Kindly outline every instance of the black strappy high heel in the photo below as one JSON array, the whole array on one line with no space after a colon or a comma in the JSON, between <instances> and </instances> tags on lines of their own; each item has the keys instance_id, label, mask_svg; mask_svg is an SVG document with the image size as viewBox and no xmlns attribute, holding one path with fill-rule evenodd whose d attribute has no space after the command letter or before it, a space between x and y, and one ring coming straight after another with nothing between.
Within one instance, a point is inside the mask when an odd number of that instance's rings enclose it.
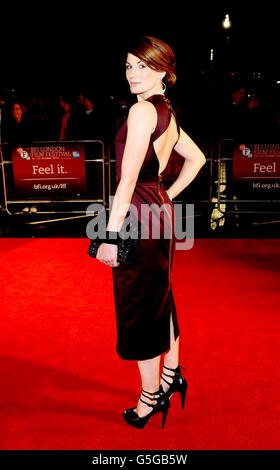
<instances>
[{"instance_id":1,"label":"black strappy high heel","mask_svg":"<svg viewBox=\"0 0 280 470\"><path fill-rule=\"evenodd\" d=\"M144 397L148 398L151 400L156 400L157 402L156 404L152 404L148 403L140 398L142 402L153 408L151 412L143 417L139 417L135 410L137 407L126 409L122 415L127 423L137 428L142 429L153 415L159 412L162 412L162 428L163 430L168 410L170 405L169 401L169 397L165 394L163 390L162 385L160 385L158 390L154 393L148 392L142 389L142 393ZM154 396L159 395L157 398L155 397L146 396L145 393Z\"/></svg>"},{"instance_id":2,"label":"black strappy high heel","mask_svg":"<svg viewBox=\"0 0 280 470\"><path fill-rule=\"evenodd\" d=\"M165 393L169 399L177 390L180 393L181 397L181 401L182 409L184 409L185 398L187 387L187 382L185 378L182 374L180 369L186 369L182 366L178 365L176 369L172 369L167 367L164 365L163 367L175 373L175 375L170 375L162 371L162 374L173 379L172 383L168 382L162 375L161 377L169 386L168 390Z\"/></svg>"}]
</instances>

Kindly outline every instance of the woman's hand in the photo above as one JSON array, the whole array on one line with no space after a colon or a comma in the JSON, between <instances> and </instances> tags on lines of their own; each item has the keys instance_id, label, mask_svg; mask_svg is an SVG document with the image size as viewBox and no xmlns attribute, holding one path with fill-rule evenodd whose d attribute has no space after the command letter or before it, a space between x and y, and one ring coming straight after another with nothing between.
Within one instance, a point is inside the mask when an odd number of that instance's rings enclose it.
<instances>
[{"instance_id":1,"label":"woman's hand","mask_svg":"<svg viewBox=\"0 0 280 470\"><path fill-rule=\"evenodd\" d=\"M113 244L102 243L99 247L97 251L96 259L97 259L107 265L112 267L116 267L120 264L117 260L118 248L118 246Z\"/></svg>"}]
</instances>

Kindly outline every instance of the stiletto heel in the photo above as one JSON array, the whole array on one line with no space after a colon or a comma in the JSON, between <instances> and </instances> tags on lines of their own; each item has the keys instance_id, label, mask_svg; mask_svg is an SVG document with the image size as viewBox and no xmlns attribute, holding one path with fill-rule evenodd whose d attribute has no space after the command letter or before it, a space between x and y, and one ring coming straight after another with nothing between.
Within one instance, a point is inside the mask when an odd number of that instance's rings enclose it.
<instances>
[{"instance_id":1,"label":"stiletto heel","mask_svg":"<svg viewBox=\"0 0 280 470\"><path fill-rule=\"evenodd\" d=\"M180 390L179 390L181 397L181 401L182 409L184 409L185 398L187 387L187 383L185 382L184 381Z\"/></svg>"},{"instance_id":2,"label":"stiletto heel","mask_svg":"<svg viewBox=\"0 0 280 470\"><path fill-rule=\"evenodd\" d=\"M151 400L156 400L156 404L152 404L148 403L140 398L142 402L153 408L151 412L146 415L142 417L139 417L135 410L137 407L126 409L122 415L127 423L139 429L143 429L146 424L153 415L159 412L162 412L162 430L164 427L168 411L170 405L169 401L169 397L165 394L163 390L162 385L160 385L158 390L154 393L148 392L142 389L142 393L144 397L148 398ZM152 396L159 395L158 397L150 397L144 394L154 395Z\"/></svg>"},{"instance_id":3,"label":"stiletto heel","mask_svg":"<svg viewBox=\"0 0 280 470\"><path fill-rule=\"evenodd\" d=\"M169 407L170 407L170 403L168 399L167 405L162 411L162 430L164 427L165 423Z\"/></svg>"},{"instance_id":4,"label":"stiletto heel","mask_svg":"<svg viewBox=\"0 0 280 470\"><path fill-rule=\"evenodd\" d=\"M181 368L185 370L184 366L178 365L177 369L172 369L165 366L162 366L166 369L174 372L174 375L172 375L168 374L163 371L162 372L163 375L161 377L169 386L168 390L164 394L169 398L171 398L173 394L177 391L180 393L181 399L181 405L183 410L184 408L186 391L187 389L187 382L185 378L181 372ZM172 379L172 383L166 380L163 376L164 375Z\"/></svg>"}]
</instances>

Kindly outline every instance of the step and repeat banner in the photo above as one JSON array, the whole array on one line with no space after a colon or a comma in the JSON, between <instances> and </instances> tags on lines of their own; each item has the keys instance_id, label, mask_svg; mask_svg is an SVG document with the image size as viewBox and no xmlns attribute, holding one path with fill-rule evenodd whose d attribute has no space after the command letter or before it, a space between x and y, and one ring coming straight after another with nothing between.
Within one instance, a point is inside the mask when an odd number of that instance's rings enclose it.
<instances>
[{"instance_id":1,"label":"step and repeat banner","mask_svg":"<svg viewBox=\"0 0 280 470\"><path fill-rule=\"evenodd\" d=\"M280 189L280 144L253 144L249 145L241 144L233 151L233 181L238 182L244 182L248 184L248 189Z\"/></svg>"},{"instance_id":2,"label":"step and repeat banner","mask_svg":"<svg viewBox=\"0 0 280 470\"><path fill-rule=\"evenodd\" d=\"M84 153L84 144L65 143L60 145L48 144L39 144L28 146L17 147L12 149L12 154L14 181L16 193L21 195L44 195L50 192L61 194L80 194L86 192L85 158Z\"/></svg>"}]
</instances>

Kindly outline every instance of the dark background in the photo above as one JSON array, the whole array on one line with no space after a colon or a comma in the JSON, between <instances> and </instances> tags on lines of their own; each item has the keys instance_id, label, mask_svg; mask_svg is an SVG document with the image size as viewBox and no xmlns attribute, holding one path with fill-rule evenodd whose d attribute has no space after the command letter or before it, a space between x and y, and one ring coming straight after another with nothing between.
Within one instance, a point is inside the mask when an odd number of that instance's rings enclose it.
<instances>
[{"instance_id":1,"label":"dark background","mask_svg":"<svg viewBox=\"0 0 280 470\"><path fill-rule=\"evenodd\" d=\"M76 94L84 88L91 89L102 105L105 97L131 98L125 75L126 48L133 38L144 35L156 36L167 42L174 50L177 60L177 82L174 88L168 90L168 95L180 114L180 123L185 131L199 144L219 141L219 126L225 119L222 110L231 80L245 79L247 91L258 89L265 106L266 128L277 129L270 124L276 122L279 111L280 72L279 67L278 12L275 3L264 2L260 5L254 2L224 2L219 6L209 2L205 5L200 2L171 2L167 3L121 2L108 3L88 2L64 3L56 1L30 4L4 4L1 8L1 58L0 92L7 102L12 95L23 98L28 108L32 96L41 94L56 108L58 104L58 97L65 93ZM233 27L228 31L224 30L221 24L226 14L230 15ZM268 233L268 228L279 230L278 224L262 225L260 236ZM277 142L278 138L273 133L272 138L259 139L264 142ZM210 62L210 49L214 49L214 60ZM54 237L58 232L58 226L54 223ZM73 227L65 232L71 235L74 231ZM228 236L233 236L231 224ZM202 218L197 217L196 228ZM81 232L80 221L76 231ZM256 228L251 226L256 237ZM20 233L16 225L15 234Z\"/></svg>"},{"instance_id":2,"label":"dark background","mask_svg":"<svg viewBox=\"0 0 280 470\"><path fill-rule=\"evenodd\" d=\"M28 92L60 92L71 88L89 85L102 94L127 93L127 88L124 75L125 48L132 37L146 34L159 37L169 43L176 53L178 68L178 80L174 94L186 92L206 75L209 64L210 48L214 48L214 64L215 72L222 81L226 72L264 72L264 80L276 80L278 61L277 16L276 1L273 6L266 2L262 2L261 6L254 3L236 3L225 2L219 7L212 4L181 2L176 2L151 4L142 2L119 3L78 2L74 3L48 2L29 4L24 3L5 5L1 13L1 33L2 39L1 56L1 87L13 87ZM230 15L232 26L228 45L226 45L226 32L220 26L226 12Z\"/></svg>"}]
</instances>

